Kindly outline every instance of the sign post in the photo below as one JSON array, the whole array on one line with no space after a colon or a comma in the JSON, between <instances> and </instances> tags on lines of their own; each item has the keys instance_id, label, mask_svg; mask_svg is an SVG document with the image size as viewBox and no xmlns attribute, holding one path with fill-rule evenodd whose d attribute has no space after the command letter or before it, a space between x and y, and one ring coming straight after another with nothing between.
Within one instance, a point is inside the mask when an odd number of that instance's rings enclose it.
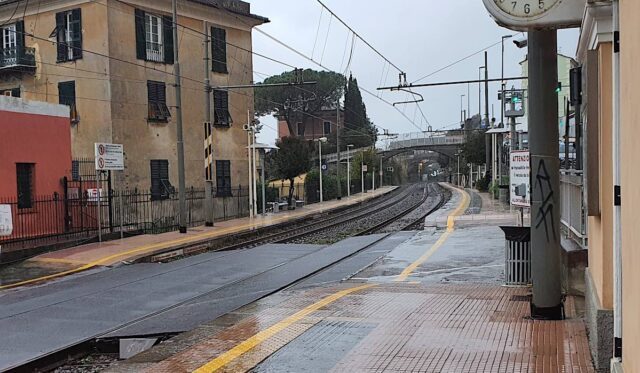
<instances>
[{"instance_id":1,"label":"sign post","mask_svg":"<svg viewBox=\"0 0 640 373\"><path fill-rule=\"evenodd\" d=\"M124 159L123 144L95 143L95 162L97 189L98 238L99 242L102 242L101 225L101 202L102 182L101 177L103 172L110 171L124 171ZM119 197L120 201L120 235L123 239L123 226L122 195L121 193Z\"/></svg>"}]
</instances>

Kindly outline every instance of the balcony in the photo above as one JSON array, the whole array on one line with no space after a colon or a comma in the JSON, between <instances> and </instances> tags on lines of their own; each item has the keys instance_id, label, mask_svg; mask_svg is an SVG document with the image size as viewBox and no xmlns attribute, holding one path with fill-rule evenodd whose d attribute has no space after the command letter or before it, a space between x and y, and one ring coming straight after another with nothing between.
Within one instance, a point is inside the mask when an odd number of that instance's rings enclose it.
<instances>
[{"instance_id":1,"label":"balcony","mask_svg":"<svg viewBox=\"0 0 640 373\"><path fill-rule=\"evenodd\" d=\"M0 53L0 71L25 72L34 72L36 67L35 58L35 49L28 47L19 48L17 47L13 47L2 49Z\"/></svg>"}]
</instances>

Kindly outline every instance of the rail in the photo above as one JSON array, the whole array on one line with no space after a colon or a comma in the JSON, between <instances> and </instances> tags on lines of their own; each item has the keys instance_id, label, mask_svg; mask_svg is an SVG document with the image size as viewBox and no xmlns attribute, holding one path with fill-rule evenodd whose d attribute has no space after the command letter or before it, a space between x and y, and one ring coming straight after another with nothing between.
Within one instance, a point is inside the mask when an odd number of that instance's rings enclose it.
<instances>
[{"instance_id":1,"label":"rail","mask_svg":"<svg viewBox=\"0 0 640 373\"><path fill-rule=\"evenodd\" d=\"M567 236L583 248L587 245L586 217L583 196L584 189L583 176L583 171L577 170L566 170L562 169L560 176L560 190L561 212L561 223Z\"/></svg>"}]
</instances>

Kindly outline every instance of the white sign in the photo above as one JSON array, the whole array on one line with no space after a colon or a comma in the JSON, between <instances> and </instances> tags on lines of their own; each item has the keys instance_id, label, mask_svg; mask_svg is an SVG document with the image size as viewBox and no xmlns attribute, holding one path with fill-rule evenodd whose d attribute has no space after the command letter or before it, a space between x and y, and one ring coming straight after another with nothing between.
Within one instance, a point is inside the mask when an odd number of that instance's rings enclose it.
<instances>
[{"instance_id":1,"label":"white sign","mask_svg":"<svg viewBox=\"0 0 640 373\"><path fill-rule=\"evenodd\" d=\"M124 170L124 164L123 145L119 144L95 143L95 169L99 171L116 170Z\"/></svg>"},{"instance_id":2,"label":"white sign","mask_svg":"<svg viewBox=\"0 0 640 373\"><path fill-rule=\"evenodd\" d=\"M12 234L13 230L12 218L11 205L0 205L0 236L9 236Z\"/></svg>"},{"instance_id":3,"label":"white sign","mask_svg":"<svg viewBox=\"0 0 640 373\"><path fill-rule=\"evenodd\" d=\"M362 168L362 172L366 173L367 171L368 173L368 167L367 165L363 165Z\"/></svg>"},{"instance_id":4,"label":"white sign","mask_svg":"<svg viewBox=\"0 0 640 373\"><path fill-rule=\"evenodd\" d=\"M103 188L98 189L96 188L90 188L88 189L87 190L87 201L90 202L98 202L99 198L101 199L104 198Z\"/></svg>"},{"instance_id":5,"label":"white sign","mask_svg":"<svg viewBox=\"0 0 640 373\"><path fill-rule=\"evenodd\" d=\"M531 207L530 196L530 155L529 151L514 151L510 153L510 201L511 205L523 207Z\"/></svg>"}]
</instances>

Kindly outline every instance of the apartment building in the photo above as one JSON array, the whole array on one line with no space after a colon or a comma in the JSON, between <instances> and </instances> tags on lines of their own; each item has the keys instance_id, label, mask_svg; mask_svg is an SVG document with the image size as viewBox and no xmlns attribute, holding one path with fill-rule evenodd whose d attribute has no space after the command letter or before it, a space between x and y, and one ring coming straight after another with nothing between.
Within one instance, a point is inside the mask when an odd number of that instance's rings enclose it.
<instances>
[{"instance_id":1,"label":"apartment building","mask_svg":"<svg viewBox=\"0 0 640 373\"><path fill-rule=\"evenodd\" d=\"M69 105L71 114L72 149L74 158L89 158L94 156L94 143L99 142L124 144L126 170L117 179L116 188L137 188L163 194L177 185L176 112L174 81L174 47L179 46L182 75L182 92L186 181L187 186L201 187L206 177L214 180L220 192L247 183L246 151L246 134L242 128L253 108L253 91L249 89L214 89L211 93L212 131L205 131L205 65L205 47L211 59L207 73L213 87L252 84L252 28L269 20L250 13L250 4L237 0L181 0L178 6L178 40L174 40L172 31L171 0L63 0L41 1L5 0L0 3L0 34L2 38L0 53L0 93L40 101ZM213 174L205 176L205 161L213 163ZM205 34L209 34L211 42L205 45ZM204 147L209 133L211 146Z\"/></svg>"},{"instance_id":2,"label":"apartment building","mask_svg":"<svg viewBox=\"0 0 640 373\"><path fill-rule=\"evenodd\" d=\"M295 131L294 136L303 138L311 141L323 137L335 136L337 111L335 108L324 108L310 116L306 116L302 115L298 118L292 120L294 124ZM278 121L278 138L282 138L291 136L289 127L285 118L279 116ZM340 109L340 125L343 126L344 110Z\"/></svg>"}]
</instances>

